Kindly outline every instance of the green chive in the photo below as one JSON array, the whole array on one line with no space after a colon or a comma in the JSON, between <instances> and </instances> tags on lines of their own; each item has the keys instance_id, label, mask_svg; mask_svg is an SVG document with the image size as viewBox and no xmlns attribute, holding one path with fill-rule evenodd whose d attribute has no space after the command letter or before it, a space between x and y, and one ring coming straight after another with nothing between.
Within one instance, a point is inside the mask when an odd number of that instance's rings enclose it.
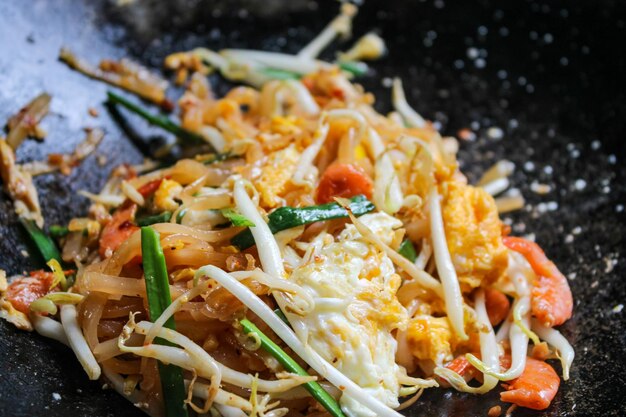
<instances>
[{"instance_id":1,"label":"green chive","mask_svg":"<svg viewBox=\"0 0 626 417\"><path fill-rule=\"evenodd\" d=\"M147 226L158 223L162 223L169 222L171 218L172 213L168 211L165 211L161 213L156 215L142 217L135 220L136 225L142 227Z\"/></svg>"},{"instance_id":2,"label":"green chive","mask_svg":"<svg viewBox=\"0 0 626 417\"><path fill-rule=\"evenodd\" d=\"M69 231L68 227L59 225L53 225L49 226L49 231L50 237L57 239L64 237L69 233Z\"/></svg>"},{"instance_id":3,"label":"green chive","mask_svg":"<svg viewBox=\"0 0 626 417\"><path fill-rule=\"evenodd\" d=\"M246 319L239 321L243 328L245 334L255 333L259 338L261 342L261 347L277 359L280 364L288 371L303 376L308 376L309 374L292 358L283 350L257 328L253 323ZM331 395L321 387L319 383L313 381L304 384L304 388L334 417L345 417L340 407Z\"/></svg>"},{"instance_id":4,"label":"green chive","mask_svg":"<svg viewBox=\"0 0 626 417\"><path fill-rule=\"evenodd\" d=\"M109 91L107 93L109 102L115 104L119 104L148 121L152 125L158 126L182 139L187 140L193 143L206 143L202 136L194 132L189 131L185 129L165 116L152 114L143 108L121 96Z\"/></svg>"},{"instance_id":5,"label":"green chive","mask_svg":"<svg viewBox=\"0 0 626 417\"><path fill-rule=\"evenodd\" d=\"M57 247L53 240L41 230L33 220L21 218L18 219L27 232L43 258L45 262L55 259L60 263L62 263L61 256Z\"/></svg>"},{"instance_id":6,"label":"green chive","mask_svg":"<svg viewBox=\"0 0 626 417\"><path fill-rule=\"evenodd\" d=\"M145 279L149 314L150 320L155 321L171 303L168 274L165 259L160 242L160 235L150 226L141 228L141 240L142 260ZM185 401L186 397L182 368L173 365L169 365L159 362L158 364L165 407L166 417L188 417ZM174 318L170 317L166 322L164 327L175 330ZM173 346L172 344L158 337L154 343Z\"/></svg>"},{"instance_id":7,"label":"green chive","mask_svg":"<svg viewBox=\"0 0 626 417\"><path fill-rule=\"evenodd\" d=\"M264 68L259 70L259 72L273 79L282 80L297 79L301 78L300 74L290 71L280 69L272 68Z\"/></svg>"},{"instance_id":8,"label":"green chive","mask_svg":"<svg viewBox=\"0 0 626 417\"><path fill-rule=\"evenodd\" d=\"M221 209L221 214L226 218L231 221L232 225L238 227L254 227L255 225L251 220L231 208Z\"/></svg>"},{"instance_id":9,"label":"green chive","mask_svg":"<svg viewBox=\"0 0 626 417\"><path fill-rule=\"evenodd\" d=\"M346 61L339 63L339 67L343 70L351 73L355 76L363 76L368 72L369 68L367 64L363 62L357 61Z\"/></svg>"},{"instance_id":10,"label":"green chive","mask_svg":"<svg viewBox=\"0 0 626 417\"><path fill-rule=\"evenodd\" d=\"M415 248L413 244L409 239L405 239L401 244L399 248L398 249L398 253L399 253L406 258L412 262L414 262L417 258L417 254Z\"/></svg>"}]
</instances>

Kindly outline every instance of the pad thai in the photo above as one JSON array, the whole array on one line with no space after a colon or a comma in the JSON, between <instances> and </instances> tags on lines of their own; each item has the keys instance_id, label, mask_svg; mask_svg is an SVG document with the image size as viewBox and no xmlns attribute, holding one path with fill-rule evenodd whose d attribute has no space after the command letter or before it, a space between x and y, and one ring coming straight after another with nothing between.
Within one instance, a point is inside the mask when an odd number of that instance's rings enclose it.
<instances>
[{"instance_id":1,"label":"pad thai","mask_svg":"<svg viewBox=\"0 0 626 417\"><path fill-rule=\"evenodd\" d=\"M47 160L18 165L13 152L27 136L45 137L37 122L45 116L51 97L41 94L9 122L7 139L0 140L2 182L22 222L48 266L27 276L0 277L0 315L22 329L32 330L70 346L90 379L101 379L151 416L399 416L402 409L419 406L421 392L445 387L477 395L497 389L503 402L539 410L548 408L561 383L550 359L559 359L563 379L567 381L575 352L556 328L572 316L573 301L567 280L533 240L512 236L499 215L524 205L521 195L506 190L513 164L499 160L476 185L470 185L457 164L457 140L443 136L408 104L400 79L393 82L393 111L385 116L373 109L374 97L352 80L368 71L364 60L378 58L386 51L383 40L371 32L332 62L318 59L320 52L338 36L348 36L356 7L344 4L338 17L296 55L232 49L217 52L203 48L171 54L164 63L185 90L178 101L179 123L153 112L132 97L111 91L107 99L113 108L134 113L175 134L185 149L183 158L116 167L101 192L80 192L92 202L89 212L65 225L45 225L31 177L57 171L66 174L95 150L105 133L93 128L73 154L51 154ZM166 93L168 82L132 61L102 61L98 67L84 61L64 47L60 58L75 70L121 88L165 109L175 108ZM213 71L241 84L220 98L214 96L206 76ZM173 143L158 152L167 156Z\"/></svg>"}]
</instances>

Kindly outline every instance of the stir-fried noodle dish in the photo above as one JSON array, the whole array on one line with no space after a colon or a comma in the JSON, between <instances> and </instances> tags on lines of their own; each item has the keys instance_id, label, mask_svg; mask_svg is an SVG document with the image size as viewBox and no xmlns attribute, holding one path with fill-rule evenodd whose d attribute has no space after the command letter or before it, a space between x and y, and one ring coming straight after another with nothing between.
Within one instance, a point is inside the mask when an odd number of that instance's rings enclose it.
<instances>
[{"instance_id":1,"label":"stir-fried noodle dish","mask_svg":"<svg viewBox=\"0 0 626 417\"><path fill-rule=\"evenodd\" d=\"M7 139L0 139L2 183L22 223L48 266L24 276L0 277L0 315L22 329L32 330L70 346L90 379L101 380L152 416L397 416L409 406L419 407L422 391L446 388L479 395L498 389L503 406L546 409L558 391L561 376L567 381L575 351L555 328L571 317L573 304L567 280L533 240L514 236L498 215L524 206L522 195L506 188L514 164L500 160L473 186L458 169L456 139L442 136L408 104L400 79L393 80L393 111L385 116L374 109L374 97L353 80L367 72L366 60L378 58L385 52L384 40L370 32L331 62L316 58L337 36L348 37L355 6L344 4L338 17L296 55L237 49L214 51L202 48L168 55L164 65L184 91L176 106L167 97L168 82L130 60L87 62L65 47L59 56L70 68L124 90L107 94L111 111L133 113L177 136L141 165L116 167L101 192L79 192L92 201L88 212L64 225L45 225L32 179L35 175L66 174L96 150L105 132L93 128L72 154L50 154L47 160L18 164L13 153L26 137L45 137L37 123L46 115L51 97L42 93L7 122ZM221 98L214 96L206 75L215 71L238 85ZM179 120L162 115L146 101L177 114ZM173 149L182 149L175 160Z\"/></svg>"}]
</instances>

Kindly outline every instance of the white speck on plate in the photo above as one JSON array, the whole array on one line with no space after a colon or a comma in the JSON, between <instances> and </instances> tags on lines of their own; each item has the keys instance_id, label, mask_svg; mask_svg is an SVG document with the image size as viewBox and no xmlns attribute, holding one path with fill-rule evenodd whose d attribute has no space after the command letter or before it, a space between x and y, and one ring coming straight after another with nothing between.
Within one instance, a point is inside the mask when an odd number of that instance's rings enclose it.
<instances>
[{"instance_id":1,"label":"white speck on plate","mask_svg":"<svg viewBox=\"0 0 626 417\"><path fill-rule=\"evenodd\" d=\"M581 191L585 189L587 184L585 180L583 179L577 179L574 184L574 188L578 191Z\"/></svg>"},{"instance_id":2,"label":"white speck on plate","mask_svg":"<svg viewBox=\"0 0 626 417\"><path fill-rule=\"evenodd\" d=\"M60 401L62 397L61 396L59 393L53 392L52 395L54 401Z\"/></svg>"},{"instance_id":3,"label":"white speck on plate","mask_svg":"<svg viewBox=\"0 0 626 417\"><path fill-rule=\"evenodd\" d=\"M612 310L615 313L620 313L623 309L623 304L619 304L615 306L614 306Z\"/></svg>"}]
</instances>

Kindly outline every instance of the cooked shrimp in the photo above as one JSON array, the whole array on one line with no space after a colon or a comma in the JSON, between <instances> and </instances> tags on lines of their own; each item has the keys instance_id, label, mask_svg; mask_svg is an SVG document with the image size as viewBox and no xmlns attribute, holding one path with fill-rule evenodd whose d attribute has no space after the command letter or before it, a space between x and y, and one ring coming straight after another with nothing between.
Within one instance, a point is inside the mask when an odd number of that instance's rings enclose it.
<instances>
[{"instance_id":1,"label":"cooked shrimp","mask_svg":"<svg viewBox=\"0 0 626 417\"><path fill-rule=\"evenodd\" d=\"M12 305L15 309L25 314L28 314L30 304L34 301L46 295L51 289L50 287L54 279L53 273L40 270L32 272L30 277L19 278L13 281L8 287L6 293L6 298Z\"/></svg>"},{"instance_id":2,"label":"cooked shrimp","mask_svg":"<svg viewBox=\"0 0 626 417\"><path fill-rule=\"evenodd\" d=\"M485 289L485 300L487 312L491 325L496 326L504 320L508 314L510 309L510 301L501 291L494 289Z\"/></svg>"},{"instance_id":3,"label":"cooked shrimp","mask_svg":"<svg viewBox=\"0 0 626 417\"><path fill-rule=\"evenodd\" d=\"M99 243L100 244L99 251L100 256L104 258L109 256L114 251L139 228L132 223L134 219L137 208L137 204L130 204L121 207L115 211L110 222L106 224L102 232Z\"/></svg>"},{"instance_id":4,"label":"cooked shrimp","mask_svg":"<svg viewBox=\"0 0 626 417\"><path fill-rule=\"evenodd\" d=\"M352 197L361 194L365 195L369 199L371 199L373 190L373 181L358 167L351 164L346 164L334 163L327 168L322 177L318 185L316 200L320 203L325 203L333 201L333 197Z\"/></svg>"},{"instance_id":5,"label":"cooked shrimp","mask_svg":"<svg viewBox=\"0 0 626 417\"><path fill-rule=\"evenodd\" d=\"M502 401L509 402L520 406L538 410L542 410L547 408L557 393L560 383L560 378L551 366L543 361L530 358L527 358L526 366L521 376L515 379L505 386L507 391L501 393L500 397Z\"/></svg>"},{"instance_id":6,"label":"cooked shrimp","mask_svg":"<svg viewBox=\"0 0 626 417\"><path fill-rule=\"evenodd\" d=\"M573 302L571 291L566 278L558 269L555 264L548 259L543 251L536 243L517 237L503 237L504 244L509 248L523 255L529 263L537 276L532 292L532 314L544 325L551 327L562 324L572 316Z\"/></svg>"}]
</instances>

